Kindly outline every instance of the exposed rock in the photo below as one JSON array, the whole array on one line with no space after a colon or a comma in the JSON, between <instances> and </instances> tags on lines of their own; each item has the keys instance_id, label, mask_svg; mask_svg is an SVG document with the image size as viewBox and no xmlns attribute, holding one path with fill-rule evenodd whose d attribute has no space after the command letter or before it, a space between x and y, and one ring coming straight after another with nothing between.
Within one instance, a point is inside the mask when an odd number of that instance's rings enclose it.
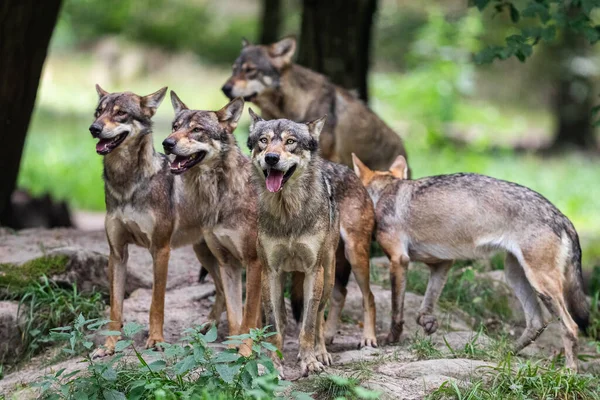
<instances>
[{"instance_id":1,"label":"exposed rock","mask_svg":"<svg viewBox=\"0 0 600 400\"><path fill-rule=\"evenodd\" d=\"M10 301L0 301L0 360L6 360L15 359L21 351L21 336L18 324L18 303Z\"/></svg>"}]
</instances>

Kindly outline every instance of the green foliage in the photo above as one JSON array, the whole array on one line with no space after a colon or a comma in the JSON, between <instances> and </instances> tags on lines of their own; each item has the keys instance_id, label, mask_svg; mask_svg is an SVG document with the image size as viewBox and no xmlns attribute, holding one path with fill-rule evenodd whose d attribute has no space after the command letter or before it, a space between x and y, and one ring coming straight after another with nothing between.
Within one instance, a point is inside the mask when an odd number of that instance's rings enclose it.
<instances>
[{"instance_id":1,"label":"green foliage","mask_svg":"<svg viewBox=\"0 0 600 400\"><path fill-rule=\"evenodd\" d=\"M431 336L423 336L416 332L409 346L409 350L414 353L418 360L435 359L442 357L442 352L436 348L432 341Z\"/></svg>"},{"instance_id":2,"label":"green foliage","mask_svg":"<svg viewBox=\"0 0 600 400\"><path fill-rule=\"evenodd\" d=\"M316 398L323 400L336 399L345 399L349 400L366 399L378 399L381 393L367 389L361 386L361 380L354 377L345 377L334 375L319 375L302 385L312 392L310 395L301 395L298 393L293 393L296 400Z\"/></svg>"},{"instance_id":3,"label":"green foliage","mask_svg":"<svg viewBox=\"0 0 600 400\"><path fill-rule=\"evenodd\" d=\"M575 0L571 1L553 0L530 0L519 4L504 0L475 0L470 3L481 11L489 7L493 7L496 13L509 13L511 21L515 24L519 23L522 18L529 23L519 25L519 33L510 35L505 38L505 45L499 46L490 46L475 55L475 63L488 63L497 58L503 60L514 56L523 62L533 53L533 47L541 42L551 42L556 38L559 31L569 30L584 37L592 45L600 39L600 25L596 25L592 16L592 12L600 7L600 0Z\"/></svg>"},{"instance_id":4,"label":"green foliage","mask_svg":"<svg viewBox=\"0 0 600 400\"><path fill-rule=\"evenodd\" d=\"M171 51L191 51L201 56L204 60L215 63L230 65L240 52L242 37L255 38L257 25L256 18L230 15L215 16L215 9L201 2L154 0L66 0L59 24L59 31L64 39L76 41L91 40L106 34L117 34L124 38L161 47ZM223 23L223 19L227 19L227 23Z\"/></svg>"},{"instance_id":5,"label":"green foliage","mask_svg":"<svg viewBox=\"0 0 600 400\"><path fill-rule=\"evenodd\" d=\"M14 298L24 291L30 290L33 284L39 280L43 275L50 276L64 272L68 261L68 257L63 255L55 256L43 256L29 261L21 265L17 265L8 263L0 264L0 298Z\"/></svg>"},{"instance_id":6,"label":"green foliage","mask_svg":"<svg viewBox=\"0 0 600 400\"><path fill-rule=\"evenodd\" d=\"M91 318L97 318L101 316L105 307L101 293L83 294L78 291L75 284L69 288L62 288L50 280L44 275L40 281L31 283L21 291L18 312L18 320L22 322L22 337L24 348L24 357L30 357L50 343L52 329L73 323L79 315L86 315Z\"/></svg>"},{"instance_id":7,"label":"green foliage","mask_svg":"<svg viewBox=\"0 0 600 400\"><path fill-rule=\"evenodd\" d=\"M518 360L514 366L512 355L508 354L496 367L481 367L476 374L483 377L472 382L468 385L460 385L455 380L445 382L427 398L432 399L450 399L493 400L505 398L521 400L530 399L555 399L560 400L583 399L600 399L600 378L593 375L584 375L575 373L567 369L559 368L553 363L534 362L528 361L524 363Z\"/></svg>"},{"instance_id":8,"label":"green foliage","mask_svg":"<svg viewBox=\"0 0 600 400\"><path fill-rule=\"evenodd\" d=\"M108 360L96 361L91 358L92 338L96 334L107 336L121 336L120 332L98 331L107 321L93 319L87 320L80 315L74 325L53 330L55 340L67 340L69 345L63 350L72 355L80 345L89 350L85 355L86 368L63 375L64 370L48 376L36 384L42 391L42 399L77 399L84 398L127 399L131 400L144 399L168 400L173 399L205 400L224 399L268 399L276 396L289 384L279 379L279 374L267 353L275 350L274 346L265 340L274 333L267 333L268 328L254 329L248 334L230 337L224 344L237 345L248 339L253 340L252 353L249 357L240 356L235 349L218 351L210 345L217 340L217 331L214 325L205 334L201 333L203 326L185 330L181 342L187 344L160 344L164 352L148 350L142 352L136 348L133 337L142 330L143 326L133 323L126 324L123 329L123 338L116 343L115 356ZM132 353L134 362L127 356Z\"/></svg>"}]
</instances>

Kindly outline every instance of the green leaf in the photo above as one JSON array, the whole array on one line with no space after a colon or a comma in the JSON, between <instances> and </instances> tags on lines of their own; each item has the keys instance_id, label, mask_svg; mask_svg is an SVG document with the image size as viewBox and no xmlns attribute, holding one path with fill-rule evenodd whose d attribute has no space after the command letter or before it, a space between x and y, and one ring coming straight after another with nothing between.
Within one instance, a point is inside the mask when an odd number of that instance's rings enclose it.
<instances>
[{"instance_id":1,"label":"green leaf","mask_svg":"<svg viewBox=\"0 0 600 400\"><path fill-rule=\"evenodd\" d=\"M129 400L141 400L146 398L148 396L144 396L146 390L144 386L145 385L143 385L132 388L129 392L127 398Z\"/></svg>"},{"instance_id":2,"label":"green leaf","mask_svg":"<svg viewBox=\"0 0 600 400\"><path fill-rule=\"evenodd\" d=\"M127 400L126 396L121 392L112 389L108 389L103 391L103 395L105 400Z\"/></svg>"},{"instance_id":3,"label":"green leaf","mask_svg":"<svg viewBox=\"0 0 600 400\"><path fill-rule=\"evenodd\" d=\"M330 380L335 384L338 386L349 386L352 382L350 379L343 377L335 375L331 375L327 377Z\"/></svg>"},{"instance_id":4,"label":"green leaf","mask_svg":"<svg viewBox=\"0 0 600 400\"><path fill-rule=\"evenodd\" d=\"M217 354L215 358L214 357L213 362L218 363L225 363L234 362L238 360L241 356L236 352L225 352L225 351Z\"/></svg>"},{"instance_id":5,"label":"green leaf","mask_svg":"<svg viewBox=\"0 0 600 400\"><path fill-rule=\"evenodd\" d=\"M74 400L88 400L89 398L87 394L85 392L77 391L77 392L73 394Z\"/></svg>"},{"instance_id":6,"label":"green leaf","mask_svg":"<svg viewBox=\"0 0 600 400\"><path fill-rule=\"evenodd\" d=\"M249 361L244 367L246 371L250 374L252 378L257 378L258 376L258 364L256 360L251 360L253 361Z\"/></svg>"},{"instance_id":7,"label":"green leaf","mask_svg":"<svg viewBox=\"0 0 600 400\"><path fill-rule=\"evenodd\" d=\"M57 378L61 376L59 375L63 375L62 374L66 369L67 368L64 368L60 369L60 370L56 372L54 376Z\"/></svg>"},{"instance_id":8,"label":"green leaf","mask_svg":"<svg viewBox=\"0 0 600 400\"><path fill-rule=\"evenodd\" d=\"M123 332L126 337L131 337L140 332L143 330L144 326L140 324L133 322L129 322L123 326Z\"/></svg>"},{"instance_id":9,"label":"green leaf","mask_svg":"<svg viewBox=\"0 0 600 400\"><path fill-rule=\"evenodd\" d=\"M215 369L223 381L230 385L234 380L241 367L240 365L222 364L215 365Z\"/></svg>"},{"instance_id":10,"label":"green leaf","mask_svg":"<svg viewBox=\"0 0 600 400\"><path fill-rule=\"evenodd\" d=\"M260 344L266 349L270 351L274 351L275 352L277 351L277 347L271 343L269 342L264 342Z\"/></svg>"},{"instance_id":11,"label":"green leaf","mask_svg":"<svg viewBox=\"0 0 600 400\"><path fill-rule=\"evenodd\" d=\"M105 379L112 382L113 380L114 382L117 378L117 373L112 367L108 367L102 372L101 376Z\"/></svg>"},{"instance_id":12,"label":"green leaf","mask_svg":"<svg viewBox=\"0 0 600 400\"><path fill-rule=\"evenodd\" d=\"M165 369L166 365L166 362L163 360L156 360L149 364L148 365L148 366L152 372L159 372Z\"/></svg>"},{"instance_id":13,"label":"green leaf","mask_svg":"<svg viewBox=\"0 0 600 400\"><path fill-rule=\"evenodd\" d=\"M194 357L193 355L189 355L175 365L175 370L176 374L181 375L185 374L196 366L196 362Z\"/></svg>"},{"instance_id":14,"label":"green leaf","mask_svg":"<svg viewBox=\"0 0 600 400\"><path fill-rule=\"evenodd\" d=\"M217 338L217 328L215 324L212 324L211 328L209 330L204 336L204 341L205 339L207 343L211 343L215 341Z\"/></svg>"},{"instance_id":15,"label":"green leaf","mask_svg":"<svg viewBox=\"0 0 600 400\"><path fill-rule=\"evenodd\" d=\"M474 0L474 3L475 5L479 10L480 11L484 10L485 8L488 4L490 0Z\"/></svg>"},{"instance_id":16,"label":"green leaf","mask_svg":"<svg viewBox=\"0 0 600 400\"><path fill-rule=\"evenodd\" d=\"M133 343L132 340L119 340L115 345L115 352L120 352L127 348L128 347Z\"/></svg>"},{"instance_id":17,"label":"green leaf","mask_svg":"<svg viewBox=\"0 0 600 400\"><path fill-rule=\"evenodd\" d=\"M366 399L370 400L371 399L375 400L380 398L381 394L381 392L370 390L367 389L359 386L353 388L354 393L361 399Z\"/></svg>"},{"instance_id":18,"label":"green leaf","mask_svg":"<svg viewBox=\"0 0 600 400\"><path fill-rule=\"evenodd\" d=\"M549 42L555 39L556 35L556 28L553 26L549 26L541 31L541 36L544 41Z\"/></svg>"}]
</instances>

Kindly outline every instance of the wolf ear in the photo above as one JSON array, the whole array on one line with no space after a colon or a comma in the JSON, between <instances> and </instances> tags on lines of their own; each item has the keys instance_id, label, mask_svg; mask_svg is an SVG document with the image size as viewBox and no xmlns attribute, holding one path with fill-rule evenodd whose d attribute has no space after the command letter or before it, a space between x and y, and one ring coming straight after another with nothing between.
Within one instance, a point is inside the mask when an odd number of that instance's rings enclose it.
<instances>
[{"instance_id":1,"label":"wolf ear","mask_svg":"<svg viewBox=\"0 0 600 400\"><path fill-rule=\"evenodd\" d=\"M171 90L170 95L171 99L171 103L173 107L176 116L179 113L184 110L188 110L189 108L184 104L173 90Z\"/></svg>"},{"instance_id":2,"label":"wolf ear","mask_svg":"<svg viewBox=\"0 0 600 400\"><path fill-rule=\"evenodd\" d=\"M307 123L308 129L310 134L314 139L318 140L321 132L324 126L325 122L327 118L327 115L324 115L324 116L316 120Z\"/></svg>"},{"instance_id":3,"label":"wolf ear","mask_svg":"<svg viewBox=\"0 0 600 400\"><path fill-rule=\"evenodd\" d=\"M110 93L101 88L99 84L96 84L95 87L100 99L101 99L107 95Z\"/></svg>"},{"instance_id":4,"label":"wolf ear","mask_svg":"<svg viewBox=\"0 0 600 400\"><path fill-rule=\"evenodd\" d=\"M373 172L353 153L352 152L353 167L355 174L360 178L364 185L368 182L368 178Z\"/></svg>"},{"instance_id":5,"label":"wolf ear","mask_svg":"<svg viewBox=\"0 0 600 400\"><path fill-rule=\"evenodd\" d=\"M248 108L251 119L250 131L252 131L257 123L261 121L264 121L264 119L258 115L250 108L249 109Z\"/></svg>"},{"instance_id":6,"label":"wolf ear","mask_svg":"<svg viewBox=\"0 0 600 400\"><path fill-rule=\"evenodd\" d=\"M141 105L144 112L147 116L151 117L155 114L157 109L160 105L165 96L168 88L164 87L159 90L149 95L145 96L141 98Z\"/></svg>"},{"instance_id":7,"label":"wolf ear","mask_svg":"<svg viewBox=\"0 0 600 400\"><path fill-rule=\"evenodd\" d=\"M230 129L230 133L235 129L240 118L244 107L244 101L241 97L237 97L231 101L225 106L220 110L216 112L216 114L220 122Z\"/></svg>"},{"instance_id":8,"label":"wolf ear","mask_svg":"<svg viewBox=\"0 0 600 400\"><path fill-rule=\"evenodd\" d=\"M242 39L242 47L244 48L248 46L252 45L252 44L249 40L244 37Z\"/></svg>"},{"instance_id":9,"label":"wolf ear","mask_svg":"<svg viewBox=\"0 0 600 400\"><path fill-rule=\"evenodd\" d=\"M268 46L268 51L273 60L274 65L279 68L289 65L292 61L292 59L296 49L296 39L293 37L287 37L279 41Z\"/></svg>"},{"instance_id":10,"label":"wolf ear","mask_svg":"<svg viewBox=\"0 0 600 400\"><path fill-rule=\"evenodd\" d=\"M404 156L399 155L395 160L389 169L393 177L401 179L408 179L408 169L407 162Z\"/></svg>"}]
</instances>

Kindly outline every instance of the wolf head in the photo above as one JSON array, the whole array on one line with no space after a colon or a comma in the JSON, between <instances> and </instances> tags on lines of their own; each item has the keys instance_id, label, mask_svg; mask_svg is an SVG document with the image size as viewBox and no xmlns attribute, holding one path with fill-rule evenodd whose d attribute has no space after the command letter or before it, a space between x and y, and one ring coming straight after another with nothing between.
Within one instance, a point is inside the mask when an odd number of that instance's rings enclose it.
<instances>
[{"instance_id":1,"label":"wolf head","mask_svg":"<svg viewBox=\"0 0 600 400\"><path fill-rule=\"evenodd\" d=\"M176 156L171 165L171 173L180 174L199 164L209 165L223 153L227 151L231 145L235 145L233 134L244 107L244 101L240 98L235 99L218 111L210 111L190 110L179 98L174 91L171 91L171 99L175 114L172 126L172 133L162 142L165 152Z\"/></svg>"},{"instance_id":2,"label":"wolf head","mask_svg":"<svg viewBox=\"0 0 600 400\"><path fill-rule=\"evenodd\" d=\"M360 179L363 184L367 189L372 198L378 197L376 193L379 193L387 186L397 180L406 180L408 177L408 166L405 157L401 155L397 157L391 166L388 171L374 171L370 169L353 153L352 154L353 164L355 173Z\"/></svg>"},{"instance_id":3,"label":"wolf head","mask_svg":"<svg viewBox=\"0 0 600 400\"><path fill-rule=\"evenodd\" d=\"M251 101L257 96L264 92L278 87L281 75L284 70L291 65L293 56L296 48L296 40L291 37L287 37L278 42L268 45L252 45L246 40L243 41L243 47L239 57L234 62L232 75L222 88L223 93L229 98L242 97L247 101Z\"/></svg>"},{"instance_id":4,"label":"wolf head","mask_svg":"<svg viewBox=\"0 0 600 400\"><path fill-rule=\"evenodd\" d=\"M289 120L283 119L265 121L249 109L252 120L249 137L247 142L253 162L260 176L264 176L267 190L271 192L279 192L288 181L294 181L318 156L318 142L320 133L326 120L326 116L308 123L297 123Z\"/></svg>"},{"instance_id":5,"label":"wolf head","mask_svg":"<svg viewBox=\"0 0 600 400\"><path fill-rule=\"evenodd\" d=\"M99 102L94 115L96 119L89 129L93 137L99 139L96 148L98 154L105 155L110 153L122 144L131 141L134 137L149 133L152 125L151 119L162 101L167 90L167 86L147 96L139 96L131 92L109 93L96 84L96 89L99 96Z\"/></svg>"}]
</instances>

